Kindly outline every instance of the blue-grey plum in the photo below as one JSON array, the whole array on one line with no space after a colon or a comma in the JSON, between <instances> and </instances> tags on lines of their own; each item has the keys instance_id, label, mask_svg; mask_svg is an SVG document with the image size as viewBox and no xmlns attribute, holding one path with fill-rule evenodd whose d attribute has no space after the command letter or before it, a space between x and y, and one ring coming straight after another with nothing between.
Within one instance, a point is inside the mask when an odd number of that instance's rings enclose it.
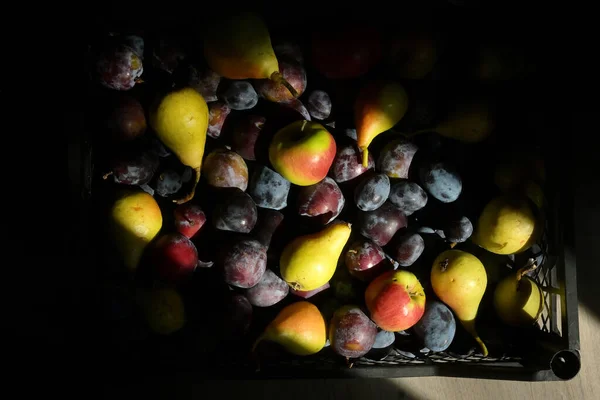
<instances>
[{"instance_id":1,"label":"blue-grey plum","mask_svg":"<svg viewBox=\"0 0 600 400\"><path fill-rule=\"evenodd\" d=\"M417 183L406 180L403 180L391 186L389 197L389 201L404 212L407 216L425 207L427 203L428 198L427 194Z\"/></svg>"},{"instance_id":2,"label":"blue-grey plum","mask_svg":"<svg viewBox=\"0 0 600 400\"><path fill-rule=\"evenodd\" d=\"M456 330L456 324L455 319L450 309L444 304L435 300L427 301L424 314L413 328L415 333L422 341L424 346L433 351L445 351L453 341Z\"/></svg>"},{"instance_id":3,"label":"blue-grey plum","mask_svg":"<svg viewBox=\"0 0 600 400\"><path fill-rule=\"evenodd\" d=\"M388 176L382 173L378 173L370 176L362 180L356 188L354 194L355 203L358 208L363 211L373 211L380 207L388 198L390 191L390 181Z\"/></svg>"},{"instance_id":4,"label":"blue-grey plum","mask_svg":"<svg viewBox=\"0 0 600 400\"><path fill-rule=\"evenodd\" d=\"M276 172L266 167L262 166L255 170L251 178L248 192L255 202L258 207L276 210L280 210L286 207L288 195L292 184Z\"/></svg>"},{"instance_id":5,"label":"blue-grey plum","mask_svg":"<svg viewBox=\"0 0 600 400\"><path fill-rule=\"evenodd\" d=\"M445 235L446 239L452 242L459 243L465 242L472 235L473 231L473 226L470 220L466 216L462 216L461 218L450 221L444 230Z\"/></svg>"},{"instance_id":6,"label":"blue-grey plum","mask_svg":"<svg viewBox=\"0 0 600 400\"><path fill-rule=\"evenodd\" d=\"M457 200L461 193L462 189L462 181L459 175L452 167L445 163L441 162L437 162L420 167L419 174L422 185L429 194L441 202L445 203L449 203Z\"/></svg>"}]
</instances>

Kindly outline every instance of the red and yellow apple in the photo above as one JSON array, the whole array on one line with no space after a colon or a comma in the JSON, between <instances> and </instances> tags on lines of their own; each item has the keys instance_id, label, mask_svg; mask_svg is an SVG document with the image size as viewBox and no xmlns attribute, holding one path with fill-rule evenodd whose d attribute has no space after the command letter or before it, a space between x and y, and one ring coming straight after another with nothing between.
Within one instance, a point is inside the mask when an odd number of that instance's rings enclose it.
<instances>
[{"instance_id":1,"label":"red and yellow apple","mask_svg":"<svg viewBox=\"0 0 600 400\"><path fill-rule=\"evenodd\" d=\"M383 330L395 332L408 329L417 323L424 314L425 304L425 294L422 286L418 279L413 273L403 270L389 271L381 275L370 283L365 292L365 299L367 307L371 315L371 319Z\"/></svg>"},{"instance_id":2,"label":"red and yellow apple","mask_svg":"<svg viewBox=\"0 0 600 400\"><path fill-rule=\"evenodd\" d=\"M331 166L336 153L336 143L332 135L319 123L302 120L291 123L277 132L272 139L269 149L269 159L274 169L287 180L296 185L305 186L316 184L325 178Z\"/></svg>"}]
</instances>

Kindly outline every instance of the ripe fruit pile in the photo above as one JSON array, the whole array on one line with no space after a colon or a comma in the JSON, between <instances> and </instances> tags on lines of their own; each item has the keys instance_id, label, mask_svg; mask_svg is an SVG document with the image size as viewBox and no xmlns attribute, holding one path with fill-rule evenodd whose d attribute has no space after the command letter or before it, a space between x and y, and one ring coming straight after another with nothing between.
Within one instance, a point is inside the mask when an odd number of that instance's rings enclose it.
<instances>
[{"instance_id":1,"label":"ripe fruit pile","mask_svg":"<svg viewBox=\"0 0 600 400\"><path fill-rule=\"evenodd\" d=\"M194 343L194 349L209 353L232 347L243 356L275 345L275 349L303 357L327 351L326 346L343 359L383 358L392 352L410 358L447 350L460 357L473 353L498 356L506 353L506 333L533 326L543 308L541 291L531 274L541 259L537 242L544 228L544 171L541 159L530 149L516 149L502 140L503 106L486 92L496 86L478 83L460 88L432 78L444 64L437 61L435 40L423 33L397 36L388 43L376 29L324 32L303 45L270 37L268 27L258 15L249 13L224 17L204 40L202 53L192 53L202 47L173 37L156 39L149 47L140 36L117 35L94 57L93 82L107 109L96 133L98 184L108 211L99 218L108 222L108 239L117 252L119 273L110 275L107 296L111 319L135 321L141 315L147 334L174 335ZM512 265L524 266L518 272L505 267L512 254Z\"/></svg>"}]
</instances>

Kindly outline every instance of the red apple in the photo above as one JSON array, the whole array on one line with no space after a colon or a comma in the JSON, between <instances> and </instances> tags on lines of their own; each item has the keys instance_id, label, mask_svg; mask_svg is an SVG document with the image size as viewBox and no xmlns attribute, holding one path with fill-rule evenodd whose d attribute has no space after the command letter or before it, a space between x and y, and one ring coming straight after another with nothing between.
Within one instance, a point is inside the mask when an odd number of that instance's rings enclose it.
<instances>
[{"instance_id":1,"label":"red apple","mask_svg":"<svg viewBox=\"0 0 600 400\"><path fill-rule=\"evenodd\" d=\"M371 319L380 327L385 330L395 332L408 329L417 323L424 314L425 304L425 293L421 284L415 275L409 271L401 270L385 272L370 283L365 292L365 301L368 309L371 315Z\"/></svg>"},{"instance_id":2,"label":"red apple","mask_svg":"<svg viewBox=\"0 0 600 400\"><path fill-rule=\"evenodd\" d=\"M333 220L340 214L344 207L345 203L344 197L340 189L334 180L326 176L323 180L314 185L302 187L299 191L298 202L298 213L302 216L317 217L323 225L327 224Z\"/></svg>"},{"instance_id":3,"label":"red apple","mask_svg":"<svg viewBox=\"0 0 600 400\"><path fill-rule=\"evenodd\" d=\"M174 283L178 283L187 279L192 275L198 263L198 255L196 247L187 237L180 233L170 233L159 238L156 242L153 251L152 261L160 278L165 281Z\"/></svg>"},{"instance_id":4,"label":"red apple","mask_svg":"<svg viewBox=\"0 0 600 400\"><path fill-rule=\"evenodd\" d=\"M336 153L336 142L332 135L326 130L324 126L318 123L302 120L291 123L277 132L271 142L269 149L269 159L275 170L286 179L292 183L301 186L307 186L315 184L325 178L331 166Z\"/></svg>"},{"instance_id":5,"label":"red apple","mask_svg":"<svg viewBox=\"0 0 600 400\"><path fill-rule=\"evenodd\" d=\"M178 232L191 239L200 229L206 221L206 216L198 205L189 202L180 205L175 208L174 212L175 226Z\"/></svg>"}]
</instances>

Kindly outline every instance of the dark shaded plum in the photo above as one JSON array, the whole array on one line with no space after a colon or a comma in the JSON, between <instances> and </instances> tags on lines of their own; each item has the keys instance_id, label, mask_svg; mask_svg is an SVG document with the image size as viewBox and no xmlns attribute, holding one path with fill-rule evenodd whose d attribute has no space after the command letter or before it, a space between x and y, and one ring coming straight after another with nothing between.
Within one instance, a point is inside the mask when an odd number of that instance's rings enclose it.
<instances>
[{"instance_id":1,"label":"dark shaded plum","mask_svg":"<svg viewBox=\"0 0 600 400\"><path fill-rule=\"evenodd\" d=\"M165 71L171 75L177 68L187 57L187 55L182 44L178 39L170 37L164 37L159 39L153 50L152 59L152 63L155 68Z\"/></svg>"},{"instance_id":2,"label":"dark shaded plum","mask_svg":"<svg viewBox=\"0 0 600 400\"><path fill-rule=\"evenodd\" d=\"M246 290L245 295L251 304L258 307L269 307L279 302L285 298L289 292L289 285L273 272L267 268L258 284Z\"/></svg>"},{"instance_id":3,"label":"dark shaded plum","mask_svg":"<svg viewBox=\"0 0 600 400\"><path fill-rule=\"evenodd\" d=\"M330 116L332 108L332 104L330 96L325 92L321 90L312 91L308 97L307 106L308 111L312 117L318 120L325 120Z\"/></svg>"},{"instance_id":4,"label":"dark shaded plum","mask_svg":"<svg viewBox=\"0 0 600 400\"><path fill-rule=\"evenodd\" d=\"M425 310L421 319L414 325L413 329L415 333L421 340L424 346L433 351L445 351L453 341L456 330L456 324L455 319L450 309L444 304L436 300L428 300L425 306Z\"/></svg>"},{"instance_id":5,"label":"dark shaded plum","mask_svg":"<svg viewBox=\"0 0 600 400\"><path fill-rule=\"evenodd\" d=\"M377 327L364 313L358 306L347 305L342 307L335 312L329 327L329 340L332 348L335 353L344 357L351 358L357 358L366 354L373 346L377 332Z\"/></svg>"},{"instance_id":6,"label":"dark shaded plum","mask_svg":"<svg viewBox=\"0 0 600 400\"><path fill-rule=\"evenodd\" d=\"M269 168L263 166L256 169L252 176L248 192L252 197L258 207L266 208L276 210L281 210L287 206L287 199L291 183L284 178L279 174Z\"/></svg>"},{"instance_id":7,"label":"dark shaded plum","mask_svg":"<svg viewBox=\"0 0 600 400\"><path fill-rule=\"evenodd\" d=\"M286 87L286 86L281 83L276 82L270 79L254 80L254 87L259 95L267 100L274 102L286 102L295 98ZM307 82L306 72L303 66L299 63L283 61L279 60L279 66L280 72L285 80L296 90L300 97L306 88Z\"/></svg>"},{"instance_id":8,"label":"dark shaded plum","mask_svg":"<svg viewBox=\"0 0 600 400\"><path fill-rule=\"evenodd\" d=\"M404 213L399 209L389 202L385 202L381 207L373 211L365 212L359 212L358 219L358 225L360 234L371 240L380 246L385 246L392 238L398 230L407 226L407 219Z\"/></svg>"},{"instance_id":9,"label":"dark shaded plum","mask_svg":"<svg viewBox=\"0 0 600 400\"><path fill-rule=\"evenodd\" d=\"M387 175L380 173L364 178L355 189L354 196L355 203L358 208L363 211L373 211L380 207L388 198L390 191L390 181Z\"/></svg>"},{"instance_id":10,"label":"dark shaded plum","mask_svg":"<svg viewBox=\"0 0 600 400\"><path fill-rule=\"evenodd\" d=\"M239 189L245 191L248 185L248 168L243 158L235 152L223 148L219 148L212 151L206 156L202 168L202 174L210 186L214 187L229 188L234 187Z\"/></svg>"},{"instance_id":11,"label":"dark shaded plum","mask_svg":"<svg viewBox=\"0 0 600 400\"><path fill-rule=\"evenodd\" d=\"M111 160L111 170L114 182L121 184L132 185L142 185L148 183L152 178L158 166L158 157L149 152L143 151L135 152L127 151L120 154Z\"/></svg>"},{"instance_id":12,"label":"dark shaded plum","mask_svg":"<svg viewBox=\"0 0 600 400\"><path fill-rule=\"evenodd\" d=\"M425 243L422 237L417 233L411 233L403 235L399 238L395 246L395 259L400 266L407 267L413 265L416 260L420 257L423 252L425 247Z\"/></svg>"},{"instance_id":13,"label":"dark shaded plum","mask_svg":"<svg viewBox=\"0 0 600 400\"><path fill-rule=\"evenodd\" d=\"M473 226L470 220L466 216L462 216L461 218L450 221L444 229L445 238L451 242L458 243L464 242L470 238L473 232Z\"/></svg>"},{"instance_id":14,"label":"dark shaded plum","mask_svg":"<svg viewBox=\"0 0 600 400\"><path fill-rule=\"evenodd\" d=\"M253 310L252 306L246 297L239 294L234 294L227 302L223 315L223 339L231 341L239 340L242 337L247 333L252 320Z\"/></svg>"},{"instance_id":15,"label":"dark shaded plum","mask_svg":"<svg viewBox=\"0 0 600 400\"><path fill-rule=\"evenodd\" d=\"M258 102L258 95L251 84L246 81L237 81L223 80L219 86L217 94L219 99L225 102L232 110L247 110L253 108Z\"/></svg>"},{"instance_id":16,"label":"dark shaded plum","mask_svg":"<svg viewBox=\"0 0 600 400\"><path fill-rule=\"evenodd\" d=\"M282 59L295 62L299 64L303 64L304 60L302 52L300 45L286 41L280 43L274 44L273 48L278 59Z\"/></svg>"},{"instance_id":17,"label":"dark shaded plum","mask_svg":"<svg viewBox=\"0 0 600 400\"><path fill-rule=\"evenodd\" d=\"M141 59L132 48L122 43L121 45L113 46L105 50L98 58L96 64L96 70L99 81L102 85L110 89L124 91L132 89L143 73L143 64Z\"/></svg>"},{"instance_id":18,"label":"dark shaded plum","mask_svg":"<svg viewBox=\"0 0 600 400\"><path fill-rule=\"evenodd\" d=\"M416 145L403 139L397 139L385 145L380 154L377 163L377 169L392 178L408 178L409 169L414 156L418 149Z\"/></svg>"},{"instance_id":19,"label":"dark shaded plum","mask_svg":"<svg viewBox=\"0 0 600 400\"><path fill-rule=\"evenodd\" d=\"M343 209L345 204L345 200L341 190L333 179L327 176L323 180L313 185L301 187L298 193L298 215L317 218L320 223L324 225L334 220L340 214Z\"/></svg>"},{"instance_id":20,"label":"dark shaded plum","mask_svg":"<svg viewBox=\"0 0 600 400\"><path fill-rule=\"evenodd\" d=\"M146 132L147 124L143 107L138 100L128 95L124 94L115 101L107 118L107 126L112 140L119 142L126 142L131 141L141 136Z\"/></svg>"},{"instance_id":21,"label":"dark shaded plum","mask_svg":"<svg viewBox=\"0 0 600 400\"><path fill-rule=\"evenodd\" d=\"M237 123L232 134L232 149L247 160L256 160L255 149L257 140L266 121L266 118L258 115L244 115Z\"/></svg>"},{"instance_id":22,"label":"dark shaded plum","mask_svg":"<svg viewBox=\"0 0 600 400\"><path fill-rule=\"evenodd\" d=\"M222 128L228 115L230 114L231 110L225 103L221 102L213 102L208 104L209 110L209 122L208 126L207 135L215 139L219 137L221 133Z\"/></svg>"},{"instance_id":23,"label":"dark shaded plum","mask_svg":"<svg viewBox=\"0 0 600 400\"><path fill-rule=\"evenodd\" d=\"M182 185L182 178L180 174L174 170L170 169L166 170L159 175L156 181L156 193L163 197L166 197L173 194L177 193L181 189Z\"/></svg>"},{"instance_id":24,"label":"dark shaded plum","mask_svg":"<svg viewBox=\"0 0 600 400\"><path fill-rule=\"evenodd\" d=\"M404 180L392 185L390 190L389 201L404 212L408 216L426 206L428 198L427 194L417 183Z\"/></svg>"},{"instance_id":25,"label":"dark shaded plum","mask_svg":"<svg viewBox=\"0 0 600 400\"><path fill-rule=\"evenodd\" d=\"M225 282L229 285L245 289L253 287L259 283L266 269L267 256L265 247L261 245L258 241L250 239L238 239L224 249L224 255L222 260L222 264Z\"/></svg>"},{"instance_id":26,"label":"dark shaded plum","mask_svg":"<svg viewBox=\"0 0 600 400\"><path fill-rule=\"evenodd\" d=\"M284 218L284 214L278 211L262 208L258 208L258 219L252 234L260 243L268 249L274 234L278 229Z\"/></svg>"},{"instance_id":27,"label":"dark shaded plum","mask_svg":"<svg viewBox=\"0 0 600 400\"><path fill-rule=\"evenodd\" d=\"M462 189L462 180L454 168L442 162L435 162L424 166L419 169L419 176L423 186L431 196L444 203L449 203L457 200L461 193Z\"/></svg>"},{"instance_id":28,"label":"dark shaded plum","mask_svg":"<svg viewBox=\"0 0 600 400\"><path fill-rule=\"evenodd\" d=\"M336 155L332 164L329 174L337 183L345 182L355 178L361 175L370 169L374 169L375 166L374 160L369 152L369 156L368 166L366 169L362 164L362 155L354 143L347 145L337 147Z\"/></svg>"},{"instance_id":29,"label":"dark shaded plum","mask_svg":"<svg viewBox=\"0 0 600 400\"><path fill-rule=\"evenodd\" d=\"M257 209L255 203L249 195L238 188L228 188L223 190L221 198L215 208L212 218L213 225L216 229L244 233L248 233L252 231L257 221Z\"/></svg>"},{"instance_id":30,"label":"dark shaded plum","mask_svg":"<svg viewBox=\"0 0 600 400\"><path fill-rule=\"evenodd\" d=\"M208 68L199 68L189 64L186 79L187 85L193 88L201 94L207 103L218 100L217 91L221 78L217 73Z\"/></svg>"}]
</instances>

